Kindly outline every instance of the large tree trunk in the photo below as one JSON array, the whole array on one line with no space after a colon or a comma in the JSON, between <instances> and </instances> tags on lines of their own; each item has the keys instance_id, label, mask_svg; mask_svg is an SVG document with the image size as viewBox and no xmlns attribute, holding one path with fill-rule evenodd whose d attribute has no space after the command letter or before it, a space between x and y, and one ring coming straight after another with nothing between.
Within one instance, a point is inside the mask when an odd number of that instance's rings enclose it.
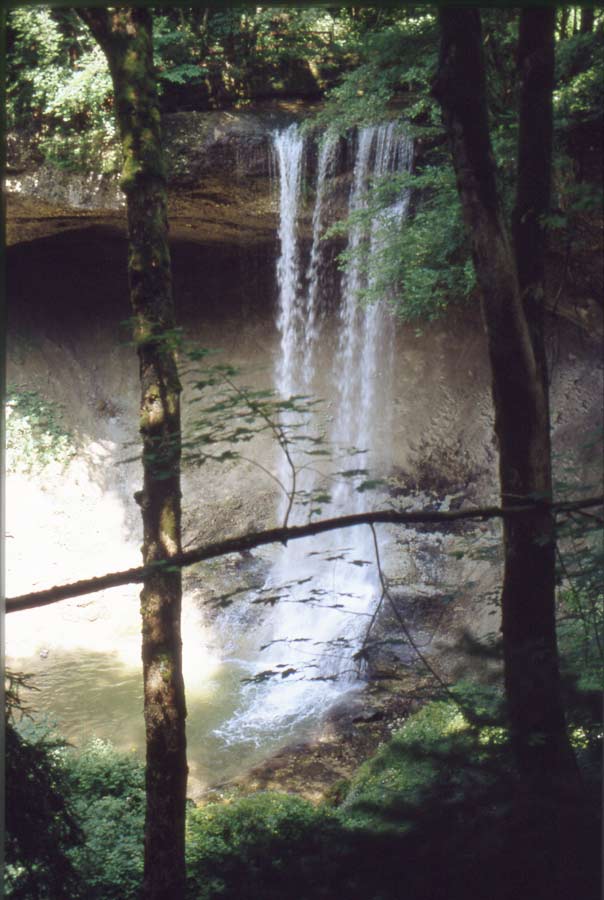
<instances>
[{"instance_id":1,"label":"large tree trunk","mask_svg":"<svg viewBox=\"0 0 604 900\"><path fill-rule=\"evenodd\" d=\"M504 520L504 574L502 612L506 700L512 747L520 779L518 796L514 798L513 833L507 836L509 897L530 896L535 900L594 895L592 834L596 829L584 825L577 765L568 739L561 697L555 625L555 534L551 511L552 487L547 371L543 331L544 251L543 216L549 205L552 136L551 101L553 74L553 13L545 8L522 11L518 59L521 77L517 198L513 217L515 253L508 238L497 191L488 125L480 16L477 9L441 9L441 44L438 74L434 87L442 108L480 289L491 365L502 505L511 506L535 499L543 501L541 509Z\"/></svg>"},{"instance_id":2,"label":"large tree trunk","mask_svg":"<svg viewBox=\"0 0 604 900\"><path fill-rule=\"evenodd\" d=\"M144 537L142 551L145 564L157 563L157 572L145 580L141 596L144 709L146 728L146 792L144 898L151 900L178 900L184 896L184 833L187 771L185 727L186 710L182 672L182 651L180 629L182 587L180 569L170 570L169 559L181 551L180 466L180 387L174 350L174 325L170 258L167 236L166 190L160 132L160 117L153 71L151 17L144 8L118 8L114 10L86 9L79 11L106 53L112 76L124 158L121 186L127 197L129 245L129 281L135 340L139 357L141 390L140 429L143 445L144 489L135 496L142 510Z\"/></svg>"},{"instance_id":3,"label":"large tree trunk","mask_svg":"<svg viewBox=\"0 0 604 900\"><path fill-rule=\"evenodd\" d=\"M555 20L548 9L533 10L531 23L525 19L521 31L520 62L524 76L520 132L519 175L515 235L518 252L518 266L507 234L497 190L488 124L480 16L478 9L441 9L440 14L442 36L438 74L434 88L443 110L466 224L471 238L474 263L481 292L491 365L496 434L498 438L502 503L507 506L542 498L543 509L504 524L505 563L502 607L506 694L513 748L520 773L534 784L575 774L576 768L568 740L560 694L555 625L555 550L552 517L548 506L552 496L548 398L541 317L543 282L543 238L541 214L548 204L551 131L551 62L550 31ZM545 146L541 149L530 116L536 116ZM546 107L536 113L532 105L539 99Z\"/></svg>"}]
</instances>

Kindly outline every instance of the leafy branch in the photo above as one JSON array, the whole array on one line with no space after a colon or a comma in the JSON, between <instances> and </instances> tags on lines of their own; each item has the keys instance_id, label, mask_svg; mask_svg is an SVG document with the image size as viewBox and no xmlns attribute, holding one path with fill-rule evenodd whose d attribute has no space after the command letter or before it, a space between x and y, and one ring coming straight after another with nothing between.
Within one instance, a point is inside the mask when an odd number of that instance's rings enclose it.
<instances>
[{"instance_id":1,"label":"leafy branch","mask_svg":"<svg viewBox=\"0 0 604 900\"><path fill-rule=\"evenodd\" d=\"M375 526L371 523L371 528L376 564L382 591L380 599L380 606L385 597L388 601L390 608L406 640L424 667L444 692L460 709L463 714L468 711L433 667L418 645L400 612L391 594L383 571Z\"/></svg>"},{"instance_id":2,"label":"leafy branch","mask_svg":"<svg viewBox=\"0 0 604 900\"><path fill-rule=\"evenodd\" d=\"M195 375L190 385L197 394L191 403L204 403L200 410L200 414L183 442L183 463L200 467L208 461L220 462L242 460L258 468L278 485L287 500L282 527L288 526L294 504L310 505L310 518L321 511L313 504L331 499L323 490L301 491L299 485L301 473L312 469L312 460L316 455L331 456L330 450L324 447L325 438L323 433L313 436L298 434L316 406L323 402L305 395L295 395L285 398L268 389L257 390L238 384L236 379L240 374L238 369L228 364L220 364L199 370L191 369L186 373ZM262 433L270 433L285 458L290 485L284 483L284 479L257 460L242 453L238 447L251 441ZM204 349L188 350L189 359L194 363L205 359L211 351ZM304 445L299 449L308 459L302 463L294 452L299 443ZM208 388L215 393L208 402L207 395Z\"/></svg>"}]
</instances>

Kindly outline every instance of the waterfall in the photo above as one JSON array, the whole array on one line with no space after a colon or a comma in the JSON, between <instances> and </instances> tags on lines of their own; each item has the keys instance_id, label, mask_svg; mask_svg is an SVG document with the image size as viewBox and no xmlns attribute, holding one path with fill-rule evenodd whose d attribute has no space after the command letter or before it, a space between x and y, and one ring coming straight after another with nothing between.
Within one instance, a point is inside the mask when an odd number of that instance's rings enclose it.
<instances>
[{"instance_id":1,"label":"waterfall","mask_svg":"<svg viewBox=\"0 0 604 900\"><path fill-rule=\"evenodd\" d=\"M338 410L331 438L336 445L368 451L377 444L376 435L380 435L382 467L389 464L388 422L392 407L392 391L391 376L393 368L394 332L391 316L384 298L364 308L359 302L359 294L367 284L360 253L362 242L368 243L368 256L375 258L380 248L381 239L380 229L386 224L400 223L406 212L409 197L405 194L373 220L368 233L362 224L353 225L349 239L349 248L353 253L343 284L338 353L341 363L335 372ZM396 123L364 128L359 132L349 204L350 213L362 210L366 204L370 182L392 172L409 169L412 161L412 143L405 135L396 135ZM341 482L334 498L336 510L345 508L358 513L367 509L366 495L355 491L350 482ZM368 468L371 459L366 452L350 458L348 468Z\"/></svg>"},{"instance_id":2,"label":"waterfall","mask_svg":"<svg viewBox=\"0 0 604 900\"><path fill-rule=\"evenodd\" d=\"M329 134L321 144L319 153L316 192L316 196L312 220L312 241L307 276L308 287L305 319L306 323L304 334L304 365L303 372L305 386L311 387L314 370L314 351L320 335L319 331L320 297L321 288L320 273L322 238L324 227L324 208L327 182L333 172L335 163L336 141Z\"/></svg>"},{"instance_id":3,"label":"waterfall","mask_svg":"<svg viewBox=\"0 0 604 900\"><path fill-rule=\"evenodd\" d=\"M269 729L282 729L284 734L300 720L324 712L342 691L359 683L352 655L359 647L380 593L369 528L365 527L292 542L278 554L263 590L279 598L264 631L256 673L275 672L282 676L249 687L249 702L221 732L226 738L254 737ZM298 234L304 166L304 142L295 125L273 135L279 185L279 257L277 262L279 355L275 368L275 388L284 397L311 393L316 380L319 346L322 342L320 316L324 290L321 261L326 199L335 170L335 140L324 140L319 149L309 257L305 268ZM351 229L348 246L354 255L342 284L335 353L328 379L337 409L327 436L336 453L331 470L370 469L372 445L382 426L381 420L391 405L391 374L393 350L393 321L384 300L363 309L358 300L366 280L358 254L365 242L371 253L379 250L381 222L373 221L368 229L359 224ZM372 180L410 164L410 142L399 136L394 123L359 130L348 207L351 214L365 208ZM353 479L340 479L332 492L329 513L334 515L368 509L368 494L356 491ZM302 426L311 437L315 432L310 416L288 412L281 423ZM382 215L382 221L400 221L406 210L403 197ZM296 490L311 491L318 476L308 471L299 472ZM308 507L294 507L290 524L308 520ZM278 468L280 480L289 486L291 474L283 459ZM301 443L294 458L303 467L305 447ZM339 454L347 453L344 465Z\"/></svg>"},{"instance_id":4,"label":"waterfall","mask_svg":"<svg viewBox=\"0 0 604 900\"><path fill-rule=\"evenodd\" d=\"M303 167L304 143L294 124L286 130L275 135L274 146L277 158L280 188L279 203L279 240L281 250L277 266L277 278L280 290L279 311L277 324L281 336L279 361L276 374L276 389L282 396L289 396L295 393L295 375L301 364L301 348L304 325L304 304L300 302L300 256L297 230Z\"/></svg>"},{"instance_id":5,"label":"waterfall","mask_svg":"<svg viewBox=\"0 0 604 900\"><path fill-rule=\"evenodd\" d=\"M357 429L362 428L361 440L366 435L367 423L355 415L364 377L362 369L365 339L369 337L370 353L375 340L376 334L365 335L363 326L368 314L359 306L358 298L362 285L361 265L358 256L353 255L343 284L338 351L340 370L336 378L336 387L338 394L338 407L333 435L334 441L343 446L355 446L358 440ZM354 213L363 208L366 200L370 170L370 156L376 133L376 128L363 128L359 134L353 174L353 181L349 203L349 212ZM349 250L354 254L358 254L365 230L359 225L353 225L349 237ZM336 507L342 507L349 495L349 484L339 484L335 499Z\"/></svg>"}]
</instances>

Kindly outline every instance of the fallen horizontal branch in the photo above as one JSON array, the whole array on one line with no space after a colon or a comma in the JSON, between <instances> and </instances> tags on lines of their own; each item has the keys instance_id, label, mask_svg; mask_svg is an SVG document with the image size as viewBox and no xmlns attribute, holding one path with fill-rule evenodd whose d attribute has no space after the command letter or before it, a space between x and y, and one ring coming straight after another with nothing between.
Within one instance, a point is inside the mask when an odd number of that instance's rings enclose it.
<instances>
[{"instance_id":1,"label":"fallen horizontal branch","mask_svg":"<svg viewBox=\"0 0 604 900\"><path fill-rule=\"evenodd\" d=\"M99 576L6 599L6 612L20 611L47 605L62 600L132 583L141 583L160 566L184 568L199 562L238 552L247 551L273 543L285 544L289 541L322 533L362 525L389 524L397 525L444 524L464 520L483 520L521 515L535 510L544 504L532 504L505 508L489 507L441 512L400 512L392 510L382 510L332 518L300 526L280 527L238 536L209 544L184 552L154 566L143 566ZM552 504L551 508L555 513L568 512L601 506L604 502L604 496Z\"/></svg>"}]
</instances>

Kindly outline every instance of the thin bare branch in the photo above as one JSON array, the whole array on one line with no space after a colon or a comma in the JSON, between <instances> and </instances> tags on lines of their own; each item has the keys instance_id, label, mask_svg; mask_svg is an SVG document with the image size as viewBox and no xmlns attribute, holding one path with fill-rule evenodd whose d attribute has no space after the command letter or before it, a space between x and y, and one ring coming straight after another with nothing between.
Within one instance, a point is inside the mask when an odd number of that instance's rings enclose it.
<instances>
[{"instance_id":1,"label":"thin bare branch","mask_svg":"<svg viewBox=\"0 0 604 900\"><path fill-rule=\"evenodd\" d=\"M398 623L405 638L420 661L425 668L444 692L452 700L459 706L462 712L465 711L457 696L451 692L449 685L445 682L432 666L417 644L388 589L388 586L382 569L379 549L379 545L374 525L370 525L372 534L376 564L382 589L382 596L387 599L392 612Z\"/></svg>"},{"instance_id":2,"label":"thin bare branch","mask_svg":"<svg viewBox=\"0 0 604 900\"><path fill-rule=\"evenodd\" d=\"M286 495L289 496L286 486L283 483L277 476L261 463L251 458L242 455L239 458L243 461L251 465L256 467L273 480Z\"/></svg>"},{"instance_id":3,"label":"thin bare branch","mask_svg":"<svg viewBox=\"0 0 604 900\"><path fill-rule=\"evenodd\" d=\"M270 430L273 434L285 456L287 462L292 474L292 484L291 491L286 493L288 497L288 504L284 518L283 527L287 528L296 493L296 480L297 474L295 465L289 451L289 442L282 425L267 414L262 405L257 403L250 399L248 392L238 386L229 378L225 376L225 383L242 399L246 402L253 413L260 416L265 422ZM279 484L286 490L281 481L277 479Z\"/></svg>"}]
</instances>

